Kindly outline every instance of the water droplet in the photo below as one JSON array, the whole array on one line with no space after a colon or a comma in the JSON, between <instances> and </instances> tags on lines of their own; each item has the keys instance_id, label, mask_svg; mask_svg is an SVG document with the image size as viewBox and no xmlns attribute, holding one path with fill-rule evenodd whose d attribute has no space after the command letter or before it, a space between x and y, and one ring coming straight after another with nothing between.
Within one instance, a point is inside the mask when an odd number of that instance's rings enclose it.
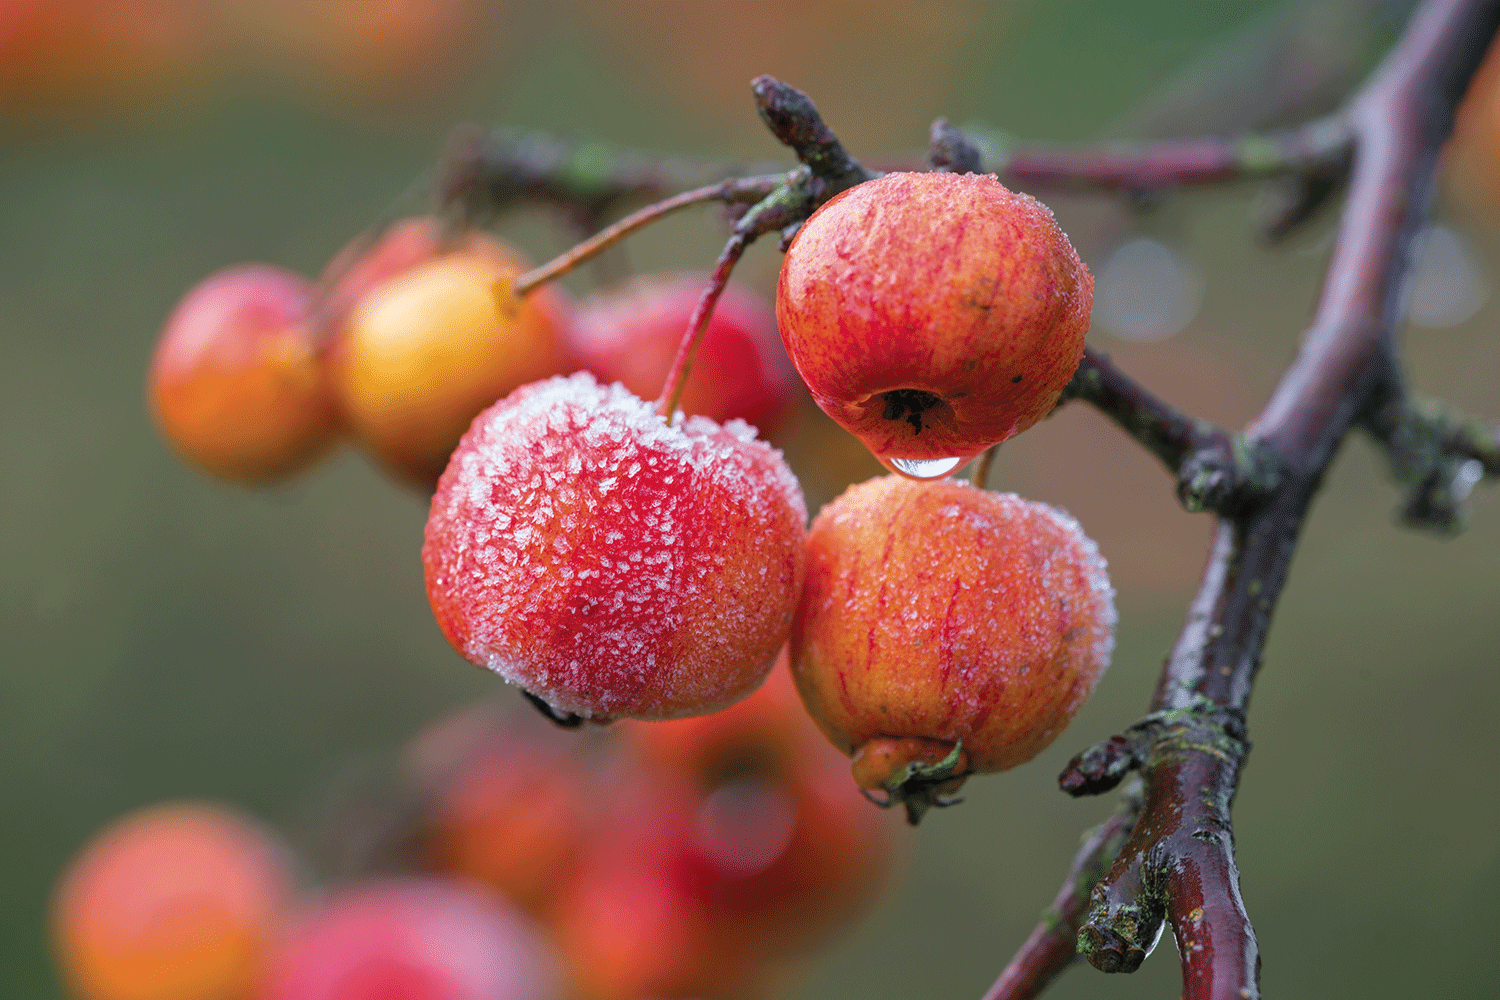
<instances>
[{"instance_id":1,"label":"water droplet","mask_svg":"<svg viewBox=\"0 0 1500 1000\"><path fill-rule=\"evenodd\" d=\"M782 855L790 843L797 821L796 809L788 795L773 785L753 780L736 780L720 786L704 799L699 809L694 835L695 846L718 867L736 877L746 877L766 869Z\"/></svg>"},{"instance_id":2,"label":"water droplet","mask_svg":"<svg viewBox=\"0 0 1500 1000\"><path fill-rule=\"evenodd\" d=\"M1163 919L1159 924L1154 937L1150 945L1145 952L1145 957L1149 957L1160 942L1167 922Z\"/></svg>"},{"instance_id":3,"label":"water droplet","mask_svg":"<svg viewBox=\"0 0 1500 1000\"><path fill-rule=\"evenodd\" d=\"M1202 282L1196 272L1168 247L1153 240L1138 237L1118 247L1107 257L1096 279L1093 319L1100 328L1123 340L1145 342L1164 340L1179 332L1195 317L1202 302Z\"/></svg>"},{"instance_id":4,"label":"water droplet","mask_svg":"<svg viewBox=\"0 0 1500 1000\"><path fill-rule=\"evenodd\" d=\"M964 461L958 457L930 459L888 458L887 462L896 471L916 479L933 479L945 476L957 468Z\"/></svg>"},{"instance_id":5,"label":"water droplet","mask_svg":"<svg viewBox=\"0 0 1500 1000\"><path fill-rule=\"evenodd\" d=\"M1458 326L1473 316L1489 299L1491 290L1485 277L1475 262L1475 252L1464 238L1447 227L1434 225L1419 234L1413 253L1417 264L1410 277L1407 297L1407 315L1417 325L1429 328L1446 328Z\"/></svg>"}]
</instances>

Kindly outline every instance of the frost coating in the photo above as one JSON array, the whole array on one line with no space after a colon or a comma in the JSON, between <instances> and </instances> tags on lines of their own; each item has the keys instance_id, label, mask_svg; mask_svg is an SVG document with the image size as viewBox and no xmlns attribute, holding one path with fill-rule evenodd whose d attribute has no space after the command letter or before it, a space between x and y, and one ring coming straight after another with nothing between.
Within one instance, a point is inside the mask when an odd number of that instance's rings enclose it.
<instances>
[{"instance_id":1,"label":"frost coating","mask_svg":"<svg viewBox=\"0 0 1500 1000\"><path fill-rule=\"evenodd\" d=\"M423 553L429 597L444 635L465 656L564 711L595 718L670 718L716 710L744 696L760 682L786 636L801 581L806 514L800 488L778 452L756 439L754 429L737 419L722 426L699 416L668 426L649 405L617 385L602 388L586 373L527 385L479 416L450 461L434 495Z\"/></svg>"}]
</instances>

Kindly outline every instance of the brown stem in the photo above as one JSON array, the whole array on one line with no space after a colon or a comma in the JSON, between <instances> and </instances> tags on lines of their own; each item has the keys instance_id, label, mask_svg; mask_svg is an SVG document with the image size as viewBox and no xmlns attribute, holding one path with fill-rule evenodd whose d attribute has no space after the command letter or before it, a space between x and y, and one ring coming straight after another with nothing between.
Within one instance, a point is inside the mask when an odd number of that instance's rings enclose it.
<instances>
[{"instance_id":1,"label":"brown stem","mask_svg":"<svg viewBox=\"0 0 1500 1000\"><path fill-rule=\"evenodd\" d=\"M781 176L767 178L731 179L680 193L647 206L621 219L571 248L550 261L514 279L509 286L510 293L520 298L540 285L553 280L601 253L630 235L672 213L694 205L716 200L745 202L762 198L784 180Z\"/></svg>"},{"instance_id":2,"label":"brown stem","mask_svg":"<svg viewBox=\"0 0 1500 1000\"><path fill-rule=\"evenodd\" d=\"M733 268L738 262L752 238L736 231L729 239L717 262L708 286L698 301L688 322L688 327L667 376L656 406L657 413L669 421L675 413L690 371L693 357L711 318L713 310L726 285Z\"/></svg>"},{"instance_id":3,"label":"brown stem","mask_svg":"<svg viewBox=\"0 0 1500 1000\"><path fill-rule=\"evenodd\" d=\"M1180 502L1190 511L1212 510L1222 512L1237 510L1268 495L1277 486L1277 456L1260 441L1229 432L1209 422L1193 418L1160 399L1119 369L1106 354L1086 348L1078 368L1059 401L1081 399L1098 409L1155 456L1178 478L1177 492Z\"/></svg>"}]
</instances>

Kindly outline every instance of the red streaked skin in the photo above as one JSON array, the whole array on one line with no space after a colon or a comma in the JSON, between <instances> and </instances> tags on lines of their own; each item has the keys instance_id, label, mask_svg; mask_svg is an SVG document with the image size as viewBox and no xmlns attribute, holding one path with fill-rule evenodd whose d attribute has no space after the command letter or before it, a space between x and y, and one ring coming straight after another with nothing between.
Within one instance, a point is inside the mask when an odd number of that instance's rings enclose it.
<instances>
[{"instance_id":1,"label":"red streaked skin","mask_svg":"<svg viewBox=\"0 0 1500 1000\"><path fill-rule=\"evenodd\" d=\"M528 264L513 248L476 233L457 249L411 267L374 287L354 305L334 336L329 362L335 395L351 429L386 467L413 484L431 487L474 416L522 384L574 369L564 330L571 322L571 306L563 291L551 286L536 290L503 316L491 290L498 279L525 271ZM391 247L393 259L410 253L413 247Z\"/></svg>"},{"instance_id":2,"label":"red streaked skin","mask_svg":"<svg viewBox=\"0 0 1500 1000\"><path fill-rule=\"evenodd\" d=\"M74 859L58 884L52 910L53 940L64 977L78 1000L249 1000L268 953L292 900L292 882L284 850L271 836L233 810L207 803L170 803L131 813L100 832Z\"/></svg>"},{"instance_id":3,"label":"red streaked skin","mask_svg":"<svg viewBox=\"0 0 1500 1000\"><path fill-rule=\"evenodd\" d=\"M962 739L959 775L1006 770L1035 757L1062 731L1090 693L1112 653L1115 612L1104 560L1071 518L1049 506L947 480L922 483L887 475L852 487L820 512L809 534L807 576L791 638L793 674L808 711L835 746L854 759L856 781L875 790L907 762L937 763Z\"/></svg>"},{"instance_id":4,"label":"red streaked skin","mask_svg":"<svg viewBox=\"0 0 1500 1000\"><path fill-rule=\"evenodd\" d=\"M665 719L716 711L747 695L760 684L785 640L802 578L806 514L799 486L778 452L756 439L748 424L692 417L670 426L646 403L617 386L601 387L586 373L525 386L478 417L440 480L432 502L423 553L428 593L438 623L455 649L561 711L601 721L622 717Z\"/></svg>"},{"instance_id":5,"label":"red streaked skin","mask_svg":"<svg viewBox=\"0 0 1500 1000\"><path fill-rule=\"evenodd\" d=\"M337 440L339 421L312 324L311 284L305 277L272 265L248 264L227 268L201 281L180 300L162 330L148 372L148 401L160 430L177 451L193 465L221 479L245 483L262 483L282 479L300 470L327 451Z\"/></svg>"},{"instance_id":6,"label":"red streaked skin","mask_svg":"<svg viewBox=\"0 0 1500 1000\"><path fill-rule=\"evenodd\" d=\"M802 226L786 254L777 289L777 318L787 351L818 405L889 466L892 459L965 460L1031 426L1050 411L1080 361L1092 303L1092 278L1046 207L1029 196L1008 191L991 175L936 173L892 173L849 189L827 202ZM899 389L927 393L916 408L886 394Z\"/></svg>"},{"instance_id":7,"label":"red streaked skin","mask_svg":"<svg viewBox=\"0 0 1500 1000\"><path fill-rule=\"evenodd\" d=\"M258 1000L549 1000L555 996L550 960L537 933L521 915L475 887L432 879L409 878L361 884L344 890L307 912L290 928L269 966Z\"/></svg>"},{"instance_id":8,"label":"red streaked skin","mask_svg":"<svg viewBox=\"0 0 1500 1000\"><path fill-rule=\"evenodd\" d=\"M797 392L797 378L782 348L772 305L744 286L727 284L699 344L678 406L687 414L700 414L719 422L740 417L765 435L773 434L784 421ZM579 362L603 383L618 381L633 393L648 400L656 397L661 391L692 314L707 285L707 276L665 275L640 278L597 295L580 304L573 333Z\"/></svg>"}]
</instances>

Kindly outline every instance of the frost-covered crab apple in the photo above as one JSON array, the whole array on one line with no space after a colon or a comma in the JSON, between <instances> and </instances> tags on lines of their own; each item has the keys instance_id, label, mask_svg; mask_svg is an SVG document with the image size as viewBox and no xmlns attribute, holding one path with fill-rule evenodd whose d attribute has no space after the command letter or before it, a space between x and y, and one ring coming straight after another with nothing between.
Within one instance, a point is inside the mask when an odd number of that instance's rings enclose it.
<instances>
[{"instance_id":1,"label":"frost-covered crab apple","mask_svg":"<svg viewBox=\"0 0 1500 1000\"><path fill-rule=\"evenodd\" d=\"M748 424L690 417L670 425L646 403L617 385L602 387L586 372L526 385L480 415L458 447L434 494L423 553L428 593L437 621L451 644L470 661L493 670L557 713L604 721L618 717L668 719L718 710L748 694L763 680L788 632L803 573L806 513L799 485L777 451L757 440Z\"/></svg>"},{"instance_id":2,"label":"frost-covered crab apple","mask_svg":"<svg viewBox=\"0 0 1500 1000\"><path fill-rule=\"evenodd\" d=\"M1032 759L1052 742L1079 709L1110 661L1116 615L1105 561L1072 517L1047 505L949 480L923 483L888 475L852 487L820 512L809 534L807 575L791 639L793 676L809 712L829 739L850 758L858 785L906 802L913 818L957 788L968 774L1002 771Z\"/></svg>"},{"instance_id":3,"label":"frost-covered crab apple","mask_svg":"<svg viewBox=\"0 0 1500 1000\"><path fill-rule=\"evenodd\" d=\"M1045 205L1026 195L1008 191L992 174L892 173L849 189L823 205L800 230L785 256L777 291L777 318L787 351L819 406L894 471L924 479L948 474L969 458L1031 426L1051 409L1080 361L1092 303L1092 278Z\"/></svg>"}]
</instances>

